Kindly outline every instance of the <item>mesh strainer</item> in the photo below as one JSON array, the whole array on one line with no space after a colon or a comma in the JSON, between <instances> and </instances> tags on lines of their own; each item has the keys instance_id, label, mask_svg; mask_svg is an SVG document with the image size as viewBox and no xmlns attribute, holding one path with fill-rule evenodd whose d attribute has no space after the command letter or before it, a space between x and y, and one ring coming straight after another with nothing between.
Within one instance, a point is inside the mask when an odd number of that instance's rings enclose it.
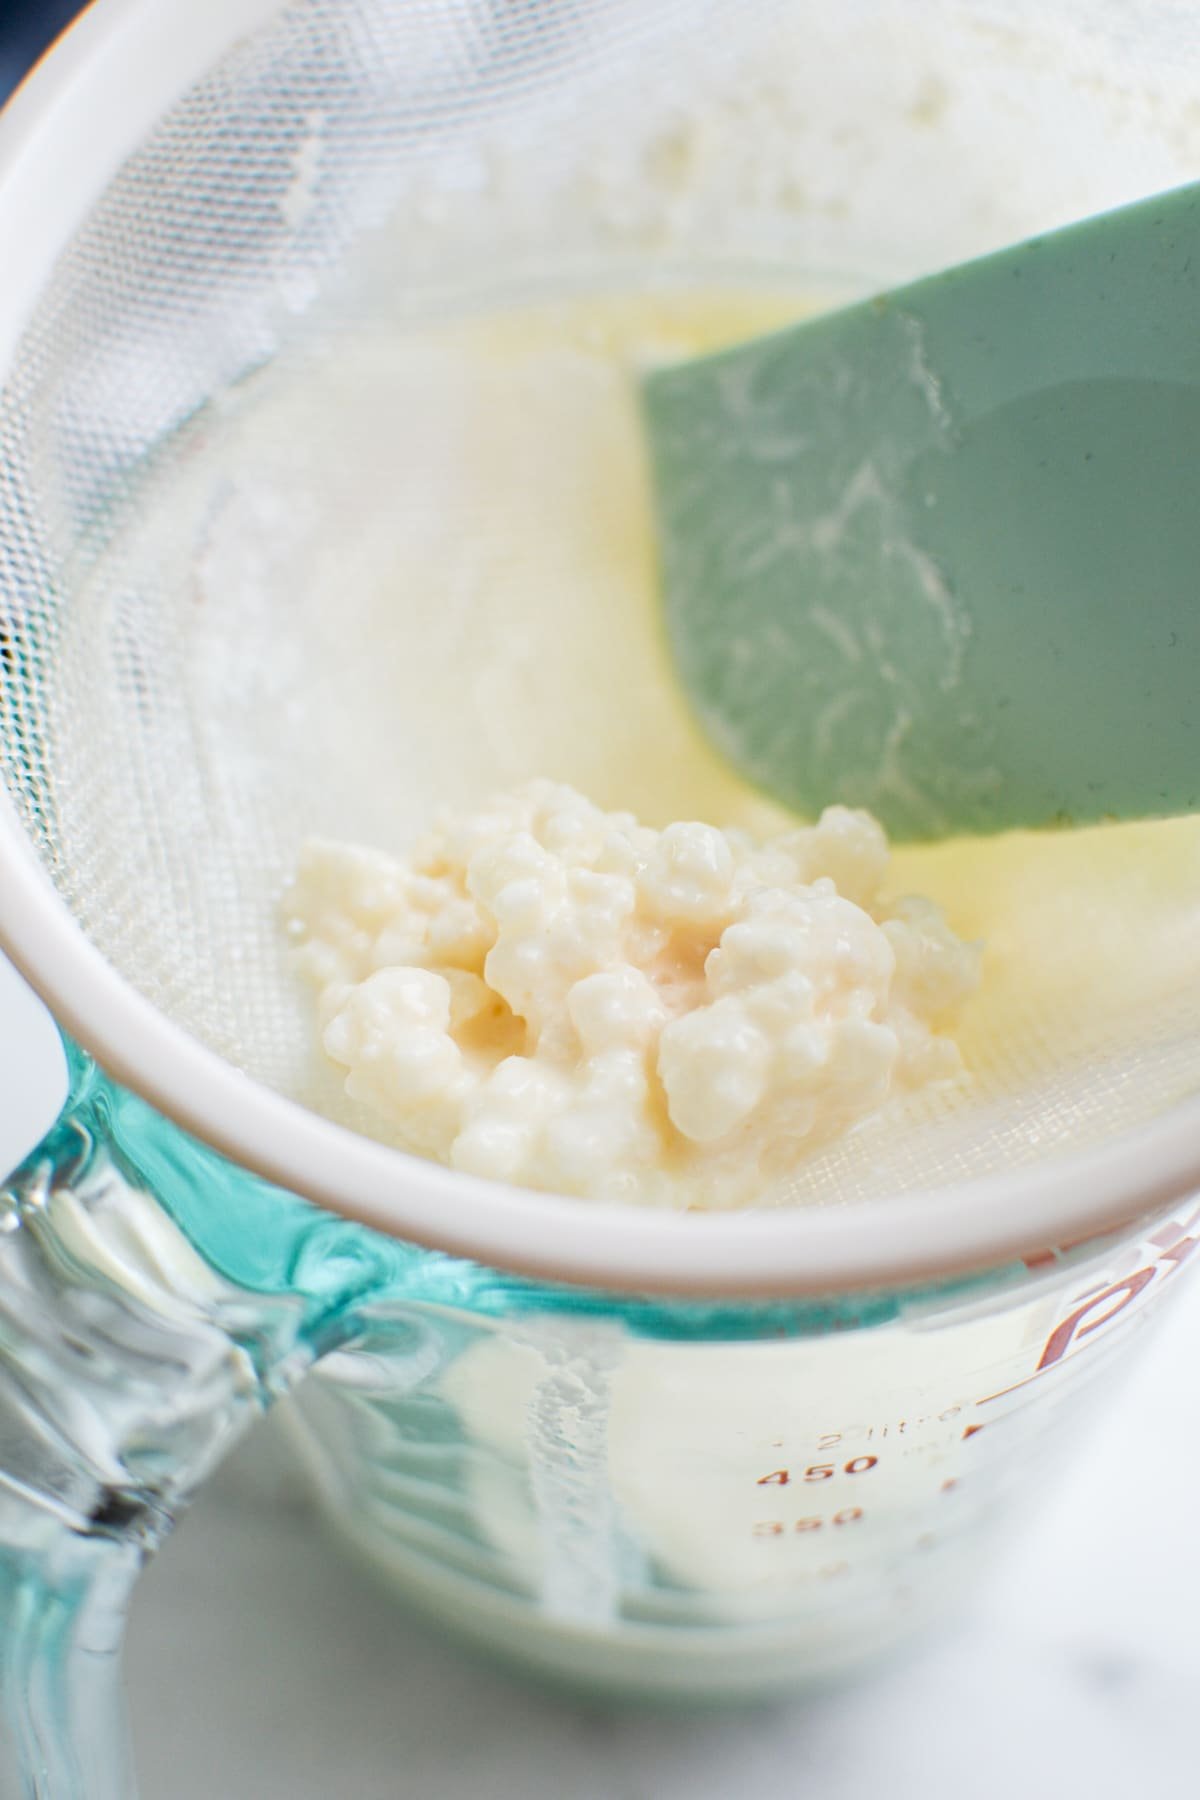
<instances>
[{"instance_id":1,"label":"mesh strainer","mask_svg":"<svg viewBox=\"0 0 1200 1800\"><path fill-rule=\"evenodd\" d=\"M0 755L9 795L0 822L0 935L83 1048L175 1120L248 1167L347 1216L498 1264L641 1287L790 1291L903 1278L1045 1247L1138 1215L1200 1181L1200 1052L1196 834L1095 842L1069 898L1055 850L1032 845L1020 866L1048 897L1022 913L1027 944L1052 927L1068 961L1101 933L1103 1005L1076 1019L1086 979L1007 986L979 1027L974 1099L881 1122L805 1173L818 1206L728 1218L652 1217L489 1187L417 1162L368 1136L311 1064L311 1022L284 959L275 902L303 835L315 831L401 847L438 801L471 801L486 782L548 771L630 805L592 713L620 715L625 768L662 761L664 692L602 608L622 602L554 564L554 519L589 493L590 467L540 434L561 393L554 359L518 383L463 347L479 316L561 319L565 295L655 293L668 313L688 291L819 294L898 279L1197 175L1200 133L1181 38L1195 29L1188 5L1012 7L896 4L599 0L99 0L0 127ZM492 477L458 480L487 430L497 435ZM975 872L996 891L1021 885L981 853ZM1145 853L1168 887L1127 877ZM522 613L521 595L554 588L553 606ZM1030 156L1030 118L1060 122Z\"/></svg>"}]
</instances>

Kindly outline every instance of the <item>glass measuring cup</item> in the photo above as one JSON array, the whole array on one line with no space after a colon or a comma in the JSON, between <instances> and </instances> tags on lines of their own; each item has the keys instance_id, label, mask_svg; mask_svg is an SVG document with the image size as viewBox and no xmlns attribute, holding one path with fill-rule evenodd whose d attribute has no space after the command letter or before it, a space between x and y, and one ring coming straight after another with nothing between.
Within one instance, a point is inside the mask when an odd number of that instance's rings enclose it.
<instances>
[{"instance_id":1,"label":"glass measuring cup","mask_svg":"<svg viewBox=\"0 0 1200 1800\"><path fill-rule=\"evenodd\" d=\"M1015 36L987 5L930 8L922 37L904 8L808 6L752 11L771 53L770 81L718 105L723 41L693 78L714 142L665 129L621 141L525 214L496 215L497 169L445 145L447 97L473 75L471 126L512 125L504 153L520 157L531 73L579 101L644 66L670 96L696 8L447 6L416 15L391 4L179 7L104 0L25 96L5 128L0 333L7 374L3 514L5 765L23 823L8 821L0 918L6 939L80 1041L68 1114L12 1183L4 1248L10 1300L5 1688L26 1791L128 1792L98 1747L121 1609L139 1561L247 1419L318 1364L298 1396L301 1438L339 1524L370 1556L466 1630L533 1665L603 1687L743 1694L841 1671L898 1642L956 1597L989 1522L1081 1409L1066 1405L1133 1335L1188 1262L1199 1135L1186 1108L1074 1159L880 1207L715 1222L600 1216L425 1171L299 1112L216 1057L202 1019L167 1020L177 990L144 991L160 916L179 950L213 951L173 908L172 868L203 876L194 857L145 859L134 830L114 871L61 858L73 785L101 818L121 739L98 731L59 754L42 703L69 668L56 610L106 530L144 500L156 466L213 429L222 399L266 362L303 364L311 304L355 234L388 265L396 246L380 222L399 206L405 279L428 296L504 253L516 282L552 245L565 270L628 279L717 260L755 273L784 264L836 280L895 277L1194 172L1180 40L1188 18L1169 9L1033 9ZM167 728L156 677L179 648L150 634L122 664L129 712ZM799 20L809 48L788 86L772 32L785 15ZM129 908L130 927L97 949L103 894ZM190 771L168 764L168 804L189 819ZM799 124L814 145L799 172L789 151ZM156 789L151 765L123 808Z\"/></svg>"},{"instance_id":2,"label":"glass measuring cup","mask_svg":"<svg viewBox=\"0 0 1200 1800\"><path fill-rule=\"evenodd\" d=\"M9 1629L3 1643L14 1793L129 1793L113 1677L129 1585L196 1486L263 1407L289 1391L297 1446L336 1529L402 1594L475 1643L542 1678L592 1693L694 1700L754 1699L844 1677L900 1648L963 1607L992 1544L1019 1525L1168 1296L1183 1289L1200 1233L1200 1198L1085 1243L939 1282L791 1300L670 1299L524 1280L336 1220L236 1169L73 1055L73 1096L56 1130L8 1186L3 1259L9 1344L4 1525ZM39 1789L32 1772L44 1764L58 1785Z\"/></svg>"}]
</instances>

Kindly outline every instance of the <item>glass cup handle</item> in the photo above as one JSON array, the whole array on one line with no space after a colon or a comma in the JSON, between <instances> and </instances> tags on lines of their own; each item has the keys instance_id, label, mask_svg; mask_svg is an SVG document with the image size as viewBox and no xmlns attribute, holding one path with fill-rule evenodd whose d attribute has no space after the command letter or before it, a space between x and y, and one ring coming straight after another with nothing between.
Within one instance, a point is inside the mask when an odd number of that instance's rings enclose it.
<instances>
[{"instance_id":1,"label":"glass cup handle","mask_svg":"<svg viewBox=\"0 0 1200 1800\"><path fill-rule=\"evenodd\" d=\"M0 1800L130 1800L135 1790L120 1684L120 1652L129 1597L137 1574L196 1489L268 1403L353 1332L353 1300L371 1286L392 1253L385 1243L373 1259L358 1228L345 1228L354 1244L331 1243L339 1223L229 1166L105 1078L85 1055L67 1045L72 1090L65 1110L42 1143L0 1190ZM229 1272L209 1253L223 1244L250 1248L246 1270ZM188 1219L210 1226L214 1245L199 1244Z\"/></svg>"}]
</instances>

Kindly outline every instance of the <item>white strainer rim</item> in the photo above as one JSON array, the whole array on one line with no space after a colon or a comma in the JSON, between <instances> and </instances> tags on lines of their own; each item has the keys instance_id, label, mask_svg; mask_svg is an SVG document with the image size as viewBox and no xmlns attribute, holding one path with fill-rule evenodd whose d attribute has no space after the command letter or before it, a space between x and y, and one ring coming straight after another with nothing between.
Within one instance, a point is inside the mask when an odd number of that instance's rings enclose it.
<instances>
[{"instance_id":1,"label":"white strainer rim","mask_svg":"<svg viewBox=\"0 0 1200 1800\"><path fill-rule=\"evenodd\" d=\"M250 1079L168 1019L114 970L84 935L33 854L15 807L0 795L0 943L72 1037L114 1077L198 1138L253 1172L336 1213L408 1240L528 1275L628 1291L694 1295L795 1296L928 1281L1082 1241L1162 1209L1200 1189L1200 1095L1178 1103L1153 1122L1052 1162L932 1190L832 1206L700 1215L607 1206L519 1190L459 1174L355 1135ZM36 69L0 120L0 375L9 365L24 324L63 244L153 119L229 44L282 7L282 0L212 0L185 11L170 0L97 0Z\"/></svg>"}]
</instances>

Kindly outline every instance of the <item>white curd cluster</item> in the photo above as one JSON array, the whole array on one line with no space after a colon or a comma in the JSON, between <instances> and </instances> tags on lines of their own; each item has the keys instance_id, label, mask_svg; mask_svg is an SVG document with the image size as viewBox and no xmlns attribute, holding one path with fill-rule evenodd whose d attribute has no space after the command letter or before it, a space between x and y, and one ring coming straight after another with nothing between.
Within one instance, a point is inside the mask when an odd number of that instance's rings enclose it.
<instances>
[{"instance_id":1,"label":"white curd cluster","mask_svg":"<svg viewBox=\"0 0 1200 1800\"><path fill-rule=\"evenodd\" d=\"M889 847L870 815L833 806L816 823L763 841L691 821L651 830L626 813L604 813L571 788L540 780L498 797L477 812L445 819L407 862L367 849L316 840L306 846L284 910L300 969L316 989L322 1048L344 1074L346 1093L389 1123L402 1145L468 1173L568 1195L645 1204L720 1208L750 1204L812 1150L879 1108L892 1094L956 1074L962 1063L949 1029L978 981L979 951L957 939L928 899L881 900Z\"/></svg>"}]
</instances>

